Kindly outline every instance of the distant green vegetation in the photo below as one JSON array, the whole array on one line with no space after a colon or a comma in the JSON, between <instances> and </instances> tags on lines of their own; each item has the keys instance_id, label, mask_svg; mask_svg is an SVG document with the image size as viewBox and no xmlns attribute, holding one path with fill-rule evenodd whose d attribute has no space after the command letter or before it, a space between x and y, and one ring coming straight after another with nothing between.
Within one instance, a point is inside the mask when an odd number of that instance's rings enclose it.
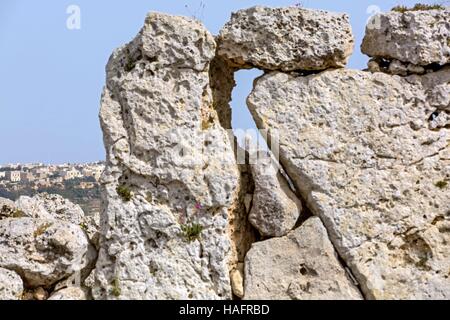
<instances>
[{"instance_id":1,"label":"distant green vegetation","mask_svg":"<svg viewBox=\"0 0 450 320\"><path fill-rule=\"evenodd\" d=\"M396 6L391 9L391 11L394 11L404 13L410 11L416 11L435 10L444 10L445 8L444 6L437 4L430 5L426 4L417 3L411 8L401 5Z\"/></svg>"},{"instance_id":2,"label":"distant green vegetation","mask_svg":"<svg viewBox=\"0 0 450 320\"><path fill-rule=\"evenodd\" d=\"M58 194L74 203L79 204L85 212L88 214L93 211L97 211L100 204L100 188L99 186L92 177L87 177L83 178L78 178L64 181L63 185L56 185L49 187L41 187L36 190L32 188L26 183L19 183L17 186L18 190L13 190L10 188L0 187L0 197L9 199L13 201L17 200L21 196L33 196L40 193ZM79 187L80 182L94 182L94 187L89 189L83 189Z\"/></svg>"}]
</instances>

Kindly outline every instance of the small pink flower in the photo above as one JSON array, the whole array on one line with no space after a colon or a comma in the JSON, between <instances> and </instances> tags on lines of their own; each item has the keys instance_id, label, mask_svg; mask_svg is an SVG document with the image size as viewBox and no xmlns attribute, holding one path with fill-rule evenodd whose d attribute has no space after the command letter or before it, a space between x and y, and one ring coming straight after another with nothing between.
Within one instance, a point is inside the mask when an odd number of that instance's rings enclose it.
<instances>
[{"instance_id":1,"label":"small pink flower","mask_svg":"<svg viewBox=\"0 0 450 320\"><path fill-rule=\"evenodd\" d=\"M196 203L195 206L196 209L198 210L202 209L202 205L200 203Z\"/></svg>"}]
</instances>

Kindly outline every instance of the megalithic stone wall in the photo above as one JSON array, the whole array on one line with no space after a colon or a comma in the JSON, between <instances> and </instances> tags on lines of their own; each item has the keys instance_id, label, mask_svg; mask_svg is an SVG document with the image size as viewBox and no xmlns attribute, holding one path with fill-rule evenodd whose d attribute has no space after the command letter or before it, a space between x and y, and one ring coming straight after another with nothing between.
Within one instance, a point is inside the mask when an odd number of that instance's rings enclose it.
<instances>
[{"instance_id":1,"label":"megalithic stone wall","mask_svg":"<svg viewBox=\"0 0 450 320\"><path fill-rule=\"evenodd\" d=\"M142 29L134 40L114 52L107 66L107 78L100 115L108 163L103 178L103 207L94 297L98 299L232 299L232 293L243 299L448 299L450 295L449 198L450 164L449 135L450 71L447 58L449 23L444 11L382 14L378 16L381 25L367 31L362 50L373 58L365 71L344 69L354 46L348 15L297 8L268 8L259 6L236 12L215 39L200 23L191 19L156 13L149 14ZM279 141L279 163L236 163L240 149L234 149L235 138L226 131L231 128L231 93L234 86L233 72L243 68L261 68L265 74L256 80L247 103L258 128L278 133Z\"/></svg>"},{"instance_id":2,"label":"megalithic stone wall","mask_svg":"<svg viewBox=\"0 0 450 320\"><path fill-rule=\"evenodd\" d=\"M412 63L441 63L423 75L413 75L402 77L376 72L349 70L326 70L318 74L306 75L269 72L257 80L248 100L248 105L259 128L279 130L280 134L280 161L314 214L321 218L337 251L357 279L366 299L449 299L450 235L449 230L450 194L448 184L450 177L450 130L449 126L450 70L447 64L445 36L449 33L448 15L443 11L413 13L389 13L378 16L381 26L368 28L363 47L365 51L384 59L393 58ZM415 71L409 68L405 70L405 76ZM429 26L425 21L433 22L437 26ZM406 28L398 21L407 23Z\"/></svg>"}]
</instances>

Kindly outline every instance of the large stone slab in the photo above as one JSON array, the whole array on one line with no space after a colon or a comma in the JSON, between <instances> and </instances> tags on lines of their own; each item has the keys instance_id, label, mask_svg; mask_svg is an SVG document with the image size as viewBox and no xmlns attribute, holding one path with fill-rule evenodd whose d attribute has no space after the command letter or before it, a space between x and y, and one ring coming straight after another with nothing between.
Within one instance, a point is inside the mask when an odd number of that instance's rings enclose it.
<instances>
[{"instance_id":1,"label":"large stone slab","mask_svg":"<svg viewBox=\"0 0 450 320\"><path fill-rule=\"evenodd\" d=\"M8 218L0 221L0 267L16 271L23 279L28 287L51 286L60 280L83 270L91 265L96 256L95 252L83 230L78 226L63 221L27 218Z\"/></svg>"},{"instance_id":2,"label":"large stone slab","mask_svg":"<svg viewBox=\"0 0 450 320\"><path fill-rule=\"evenodd\" d=\"M98 248L99 228L99 217L98 213L91 215L85 215L81 207L77 204L73 203L69 200L57 194L39 193L32 197L26 196L22 196L17 199L15 203L15 208L16 208L11 216L16 217L28 217L42 219L49 219L69 222L79 226L84 230L93 244Z\"/></svg>"},{"instance_id":3,"label":"large stone slab","mask_svg":"<svg viewBox=\"0 0 450 320\"><path fill-rule=\"evenodd\" d=\"M23 212L23 214L29 217L44 219L55 219L70 222L78 225L82 224L84 217L84 213L82 209L79 205L75 204L59 195L56 194L40 193L32 197L22 196L16 200L15 204L18 209Z\"/></svg>"},{"instance_id":4,"label":"large stone slab","mask_svg":"<svg viewBox=\"0 0 450 320\"><path fill-rule=\"evenodd\" d=\"M311 217L298 228L283 237L254 243L245 260L245 299L279 299L310 300L361 299L362 297L359 291L352 282L339 262L333 247L329 239L325 228L318 217Z\"/></svg>"},{"instance_id":5,"label":"large stone slab","mask_svg":"<svg viewBox=\"0 0 450 320\"><path fill-rule=\"evenodd\" d=\"M446 64L450 62L450 9L444 10L409 11L402 13L393 11L376 15L369 21L361 48L362 52L370 56L384 58L389 60L394 59L418 65L426 65L434 63L442 65Z\"/></svg>"},{"instance_id":6,"label":"large stone slab","mask_svg":"<svg viewBox=\"0 0 450 320\"><path fill-rule=\"evenodd\" d=\"M234 263L231 247L230 218L237 202L239 172L231 145L232 141L223 127L214 106L209 80L209 65L215 54L215 39L199 22L192 19L151 12L147 17L143 28L133 41L114 52L107 66L107 82L102 99L100 117L107 156L106 170L103 175L103 192L101 246L96 269L97 286L92 290L96 299L222 299L231 297L230 268Z\"/></svg>"},{"instance_id":7,"label":"large stone slab","mask_svg":"<svg viewBox=\"0 0 450 320\"><path fill-rule=\"evenodd\" d=\"M450 72L448 68L431 74L403 78L384 74L347 70L326 71L316 75L296 76L274 72L257 79L254 89L248 99L248 105L259 128L279 131L280 139L280 160L313 213L321 217L337 250L356 276L367 298L384 299L448 299L450 295L450 215L450 146L449 116L444 105L450 93L448 87Z\"/></svg>"},{"instance_id":8,"label":"large stone slab","mask_svg":"<svg viewBox=\"0 0 450 320\"><path fill-rule=\"evenodd\" d=\"M271 155L261 151L253 156L254 160L250 165L251 171L255 186L251 211L250 210L249 220L256 229L265 237L278 237L283 236L293 229L300 215L302 208L301 202L290 188L288 183L281 173L279 166Z\"/></svg>"},{"instance_id":9,"label":"large stone slab","mask_svg":"<svg viewBox=\"0 0 450 320\"><path fill-rule=\"evenodd\" d=\"M317 10L310 10L296 7L274 8L258 6L241 10L232 14L231 19L220 32L218 39L218 55L233 63L236 67L243 68L257 67L262 69L290 71L295 70L321 70L329 68L345 66L353 49L354 41L348 15Z\"/></svg>"}]
</instances>

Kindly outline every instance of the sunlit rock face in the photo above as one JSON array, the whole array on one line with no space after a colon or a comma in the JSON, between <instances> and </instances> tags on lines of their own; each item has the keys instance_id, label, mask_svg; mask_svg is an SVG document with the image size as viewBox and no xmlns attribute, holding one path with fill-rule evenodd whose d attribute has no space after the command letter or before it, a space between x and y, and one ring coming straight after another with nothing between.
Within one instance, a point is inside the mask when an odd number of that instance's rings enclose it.
<instances>
[{"instance_id":1,"label":"sunlit rock face","mask_svg":"<svg viewBox=\"0 0 450 320\"><path fill-rule=\"evenodd\" d=\"M432 10L410 11L404 13L394 12L381 13L374 16L368 24L363 42L361 46L361 51L366 54L372 57L378 57L390 60L395 59L404 62L408 62L417 65L425 66L433 63L443 65L450 62L450 9L443 10Z\"/></svg>"},{"instance_id":2,"label":"sunlit rock face","mask_svg":"<svg viewBox=\"0 0 450 320\"><path fill-rule=\"evenodd\" d=\"M103 179L103 204L100 253L97 265L97 286L94 290L95 298L118 299L231 299L230 269L233 264L230 223L239 193L239 172L232 147L233 140L222 126L213 102L209 70L216 48L214 38L199 22L186 18L150 12L144 26L134 40L114 52L107 66L107 80L102 99L100 115L107 155L107 164Z\"/></svg>"},{"instance_id":3,"label":"sunlit rock face","mask_svg":"<svg viewBox=\"0 0 450 320\"><path fill-rule=\"evenodd\" d=\"M254 157L257 161L250 165L255 187L252 203L253 203L249 217L250 223L259 231L262 236L269 237L279 237L285 235L294 228L299 218L302 208L301 202L290 188L288 183L279 170L278 166L269 154L265 152L259 152L259 157Z\"/></svg>"},{"instance_id":4,"label":"sunlit rock face","mask_svg":"<svg viewBox=\"0 0 450 320\"><path fill-rule=\"evenodd\" d=\"M114 52L107 65L106 85L102 96L100 116L107 156L107 166L102 178L103 200L100 247L93 289L95 299L339 299L448 299L450 295L450 216L449 190L450 172L449 128L450 75L446 45L440 40L448 34L448 18L435 11L410 14L389 13L381 16L388 28L382 32L367 29L362 50L373 57L367 71L343 70L353 49L353 37L347 15L307 9L254 7L236 12L215 39L197 20L156 13L149 13L142 29L132 41ZM230 102L235 71L253 67L264 69L264 75L256 79L247 103L258 128L277 135L279 163L238 163L240 154L250 161L251 149L233 148L236 139L226 130L231 128ZM13 214L11 203L5 203L4 218ZM275 140L267 139L272 148Z\"/></svg>"},{"instance_id":5,"label":"sunlit rock face","mask_svg":"<svg viewBox=\"0 0 450 320\"><path fill-rule=\"evenodd\" d=\"M404 78L384 74L347 70L325 71L317 75L295 76L274 71L258 79L247 102L259 128L277 129L280 133L280 160L311 210L322 219L336 248L358 279L366 297L381 299L447 299L450 295L450 284L448 272L450 266L449 193L447 182L450 176L450 159L448 115L436 107L448 99L449 91L439 99L433 92L450 81L450 73L447 69L425 75ZM443 117L442 123L436 122L439 117Z\"/></svg>"},{"instance_id":6,"label":"sunlit rock face","mask_svg":"<svg viewBox=\"0 0 450 320\"><path fill-rule=\"evenodd\" d=\"M20 300L22 296L23 290L23 282L20 276L15 272L11 270L0 268L0 301L5 300Z\"/></svg>"},{"instance_id":7,"label":"sunlit rock face","mask_svg":"<svg viewBox=\"0 0 450 320\"><path fill-rule=\"evenodd\" d=\"M359 300L363 297L338 260L332 244L329 239L325 228L318 217L311 217L300 226L283 237L275 238L255 243L247 255L245 263L245 299L253 299L310 300Z\"/></svg>"},{"instance_id":8,"label":"sunlit rock face","mask_svg":"<svg viewBox=\"0 0 450 320\"><path fill-rule=\"evenodd\" d=\"M48 219L20 218L7 218L0 221L0 267L14 271L20 275L27 287L35 288L40 286L49 287L74 274L81 273L95 261L96 253L86 234L79 226L66 222Z\"/></svg>"},{"instance_id":9,"label":"sunlit rock face","mask_svg":"<svg viewBox=\"0 0 450 320\"><path fill-rule=\"evenodd\" d=\"M321 70L336 67L344 67L353 50L354 41L348 15L318 10L312 10L294 7L282 8L273 8L258 6L247 9L243 9L232 14L231 19L220 32L218 39L218 54L228 60L238 68L257 67L262 69L287 71L300 70Z\"/></svg>"}]
</instances>

